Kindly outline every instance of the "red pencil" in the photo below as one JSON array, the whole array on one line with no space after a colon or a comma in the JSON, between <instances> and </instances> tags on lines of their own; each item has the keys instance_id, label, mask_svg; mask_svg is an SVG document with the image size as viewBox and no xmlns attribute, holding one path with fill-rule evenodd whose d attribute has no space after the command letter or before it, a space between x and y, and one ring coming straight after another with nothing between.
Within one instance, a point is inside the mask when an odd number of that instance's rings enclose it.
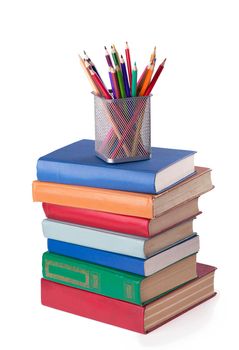
<instances>
[{"instance_id":1,"label":"red pencil","mask_svg":"<svg viewBox=\"0 0 239 350\"><path fill-rule=\"evenodd\" d=\"M115 69L111 67L110 66L109 70L111 74L112 80L114 86L115 94L117 99L121 98L120 90L119 88L118 81Z\"/></svg>"},{"instance_id":2,"label":"red pencil","mask_svg":"<svg viewBox=\"0 0 239 350\"><path fill-rule=\"evenodd\" d=\"M164 59L164 61L160 64L151 81L149 85L144 94L144 96L148 96L151 92L154 86L162 71L164 67L164 65L166 61L166 59Z\"/></svg>"},{"instance_id":3,"label":"red pencil","mask_svg":"<svg viewBox=\"0 0 239 350\"><path fill-rule=\"evenodd\" d=\"M128 42L126 42L126 47L125 51L127 64L128 74L130 86L130 90L132 87L132 70L131 63L130 52L128 44Z\"/></svg>"},{"instance_id":4,"label":"red pencil","mask_svg":"<svg viewBox=\"0 0 239 350\"><path fill-rule=\"evenodd\" d=\"M98 88L102 94L106 99L112 99L111 95L110 94L107 89L103 83L100 79L99 77L92 68L89 68L89 70L93 80Z\"/></svg>"}]
</instances>

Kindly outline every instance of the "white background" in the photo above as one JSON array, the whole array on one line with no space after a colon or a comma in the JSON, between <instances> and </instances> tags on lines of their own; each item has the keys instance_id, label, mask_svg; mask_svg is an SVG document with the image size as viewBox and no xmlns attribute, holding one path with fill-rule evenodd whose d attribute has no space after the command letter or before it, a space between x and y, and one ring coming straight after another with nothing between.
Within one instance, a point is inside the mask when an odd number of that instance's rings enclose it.
<instances>
[{"instance_id":1,"label":"white background","mask_svg":"<svg viewBox=\"0 0 239 350\"><path fill-rule=\"evenodd\" d=\"M2 349L130 349L134 348L171 349L234 348L237 339L238 287L238 134L238 95L239 77L238 30L238 1L189 1L152 0L147 2L131 1L44 1L6 1L0 1L0 94L1 124L0 128L1 156L1 271L1 335ZM155 88L152 103L152 145L156 146L197 150L196 165L211 167L215 189L200 199L200 207L204 213L196 220L195 227L201 238L201 247L198 260L218 267L215 284L219 296L204 304L146 336L40 306L41 253L47 248L41 232L41 221L44 217L40 204L33 204L31 198L31 183L36 177L35 168L38 157L81 138L94 138L93 105L90 86L80 67L77 55L85 49L94 60L108 85L107 67L104 56L104 45L115 43L120 53L124 53L125 39L130 43L132 61L136 60L140 73L144 67L153 48L157 46L158 62L167 57L165 68Z\"/></svg>"}]
</instances>

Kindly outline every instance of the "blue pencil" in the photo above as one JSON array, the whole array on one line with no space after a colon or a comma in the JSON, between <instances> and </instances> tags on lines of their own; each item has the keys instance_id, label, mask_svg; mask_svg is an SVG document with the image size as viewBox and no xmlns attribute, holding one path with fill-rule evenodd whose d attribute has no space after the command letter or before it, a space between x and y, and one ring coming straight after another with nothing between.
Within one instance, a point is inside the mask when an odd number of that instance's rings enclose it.
<instances>
[{"instance_id":1,"label":"blue pencil","mask_svg":"<svg viewBox=\"0 0 239 350\"><path fill-rule=\"evenodd\" d=\"M125 63L122 55L121 54L121 58L120 60L121 66L123 77L124 84L125 88L126 96L129 97L131 96L129 84L128 79Z\"/></svg>"}]
</instances>

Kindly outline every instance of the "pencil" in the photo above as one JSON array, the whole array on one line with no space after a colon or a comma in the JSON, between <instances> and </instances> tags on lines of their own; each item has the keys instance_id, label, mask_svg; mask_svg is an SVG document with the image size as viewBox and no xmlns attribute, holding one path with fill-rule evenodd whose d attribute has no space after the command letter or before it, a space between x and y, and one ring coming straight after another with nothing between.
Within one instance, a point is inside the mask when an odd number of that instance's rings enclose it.
<instances>
[{"instance_id":1,"label":"pencil","mask_svg":"<svg viewBox=\"0 0 239 350\"><path fill-rule=\"evenodd\" d=\"M137 95L138 95L141 89L147 73L148 69L148 65L147 65L141 75L137 83Z\"/></svg>"},{"instance_id":2,"label":"pencil","mask_svg":"<svg viewBox=\"0 0 239 350\"><path fill-rule=\"evenodd\" d=\"M152 65L151 63L149 67L143 83L141 90L139 92L139 96L144 96L145 94L145 92L150 83L151 78L153 73L154 67L154 62Z\"/></svg>"},{"instance_id":3,"label":"pencil","mask_svg":"<svg viewBox=\"0 0 239 350\"><path fill-rule=\"evenodd\" d=\"M119 87L118 82L118 81L115 69L111 67L109 69L110 78L111 82L112 90L113 91L115 96L113 96L117 99L119 99L121 96Z\"/></svg>"},{"instance_id":4,"label":"pencil","mask_svg":"<svg viewBox=\"0 0 239 350\"><path fill-rule=\"evenodd\" d=\"M132 90L132 74L131 61L130 52L128 44L128 42L126 42L126 46L125 50L126 58L128 73L129 79L130 87Z\"/></svg>"},{"instance_id":5,"label":"pencil","mask_svg":"<svg viewBox=\"0 0 239 350\"><path fill-rule=\"evenodd\" d=\"M115 66L119 66L120 68L120 65L116 52L115 48L114 48L112 44L111 48L111 52L112 56Z\"/></svg>"},{"instance_id":6,"label":"pencil","mask_svg":"<svg viewBox=\"0 0 239 350\"><path fill-rule=\"evenodd\" d=\"M113 64L112 63L111 58L107 49L105 45L104 49L105 47L105 54L106 60L108 64L108 66L113 68Z\"/></svg>"},{"instance_id":7,"label":"pencil","mask_svg":"<svg viewBox=\"0 0 239 350\"><path fill-rule=\"evenodd\" d=\"M99 77L101 80L102 80L100 76L98 71L97 70L95 65L86 53L87 52L83 51L85 55L87 62L90 63L90 64L92 68Z\"/></svg>"},{"instance_id":8,"label":"pencil","mask_svg":"<svg viewBox=\"0 0 239 350\"><path fill-rule=\"evenodd\" d=\"M112 99L111 95L110 94L101 80L96 72L91 68L89 68L90 73L93 80L104 98L108 99Z\"/></svg>"},{"instance_id":9,"label":"pencil","mask_svg":"<svg viewBox=\"0 0 239 350\"><path fill-rule=\"evenodd\" d=\"M156 57L156 47L155 45L154 50L150 57L150 63L152 64L154 61Z\"/></svg>"},{"instance_id":10,"label":"pencil","mask_svg":"<svg viewBox=\"0 0 239 350\"><path fill-rule=\"evenodd\" d=\"M89 71L86 66L84 61L80 55L78 55L79 57L80 63L90 83L93 90L94 94L99 95L97 96L101 95L98 88L97 87L93 80Z\"/></svg>"},{"instance_id":11,"label":"pencil","mask_svg":"<svg viewBox=\"0 0 239 350\"><path fill-rule=\"evenodd\" d=\"M122 54L120 60L121 66L121 70L122 70L124 85L127 98L131 96L129 84L128 79L125 63Z\"/></svg>"},{"instance_id":12,"label":"pencil","mask_svg":"<svg viewBox=\"0 0 239 350\"><path fill-rule=\"evenodd\" d=\"M151 92L159 77L164 67L166 61L166 57L163 62L160 64L153 77L152 80L149 85L145 92L145 96L148 96Z\"/></svg>"},{"instance_id":13,"label":"pencil","mask_svg":"<svg viewBox=\"0 0 239 350\"><path fill-rule=\"evenodd\" d=\"M114 44L112 45L115 51L115 52L117 59L119 67L120 67L120 58L117 50Z\"/></svg>"},{"instance_id":14,"label":"pencil","mask_svg":"<svg viewBox=\"0 0 239 350\"><path fill-rule=\"evenodd\" d=\"M132 97L136 97L137 93L137 67L135 62L134 64L132 74Z\"/></svg>"},{"instance_id":15,"label":"pencil","mask_svg":"<svg viewBox=\"0 0 239 350\"><path fill-rule=\"evenodd\" d=\"M115 68L117 76L119 86L121 97L121 98L125 98L126 96L126 94L124 84L122 73L119 66L117 65Z\"/></svg>"}]
</instances>

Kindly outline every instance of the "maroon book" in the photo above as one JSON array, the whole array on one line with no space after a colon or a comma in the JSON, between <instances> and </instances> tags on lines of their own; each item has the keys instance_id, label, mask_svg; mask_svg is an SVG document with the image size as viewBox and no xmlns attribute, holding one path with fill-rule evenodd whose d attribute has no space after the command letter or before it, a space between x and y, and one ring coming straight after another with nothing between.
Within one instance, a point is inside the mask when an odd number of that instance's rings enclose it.
<instances>
[{"instance_id":1,"label":"maroon book","mask_svg":"<svg viewBox=\"0 0 239 350\"><path fill-rule=\"evenodd\" d=\"M106 323L137 332L145 334L155 329L216 295L214 288L214 273L216 268L211 266L198 263L197 268L198 277L176 289L153 301L144 306L140 306L86 291L67 286L44 279L41 280L41 296L43 305Z\"/></svg>"}]
</instances>

